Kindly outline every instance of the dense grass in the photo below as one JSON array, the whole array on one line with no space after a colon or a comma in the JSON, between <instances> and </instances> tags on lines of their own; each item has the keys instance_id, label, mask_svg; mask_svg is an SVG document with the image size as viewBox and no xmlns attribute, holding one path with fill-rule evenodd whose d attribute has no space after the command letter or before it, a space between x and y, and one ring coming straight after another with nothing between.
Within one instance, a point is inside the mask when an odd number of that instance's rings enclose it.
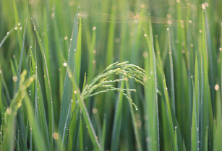
<instances>
[{"instance_id":1,"label":"dense grass","mask_svg":"<svg viewBox=\"0 0 222 151\"><path fill-rule=\"evenodd\" d=\"M183 150L203 150L218 151L222 150L222 123L221 103L222 89L222 1L218 0L179 0L151 0L147 1L135 0L97 0L93 1L85 0L72 1L68 0L51 0L47 1L39 0L14 0L6 1L0 0L0 115L1 119L0 150L37 150L41 151L56 150L95 150L122 150L154 151Z\"/></svg>"}]
</instances>

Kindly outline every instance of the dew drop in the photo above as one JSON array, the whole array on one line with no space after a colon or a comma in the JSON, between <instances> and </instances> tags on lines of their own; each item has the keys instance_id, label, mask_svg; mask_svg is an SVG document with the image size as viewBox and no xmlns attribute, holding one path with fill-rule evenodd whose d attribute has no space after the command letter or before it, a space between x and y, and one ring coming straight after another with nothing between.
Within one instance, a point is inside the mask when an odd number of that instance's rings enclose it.
<instances>
[{"instance_id":1,"label":"dew drop","mask_svg":"<svg viewBox=\"0 0 222 151\"><path fill-rule=\"evenodd\" d=\"M219 85L217 84L216 83L215 88L216 91L219 90Z\"/></svg>"},{"instance_id":2,"label":"dew drop","mask_svg":"<svg viewBox=\"0 0 222 151\"><path fill-rule=\"evenodd\" d=\"M17 80L17 76L13 76L12 78L15 83Z\"/></svg>"},{"instance_id":3,"label":"dew drop","mask_svg":"<svg viewBox=\"0 0 222 151\"><path fill-rule=\"evenodd\" d=\"M58 133L54 132L52 135L52 136L56 141L58 138Z\"/></svg>"},{"instance_id":4,"label":"dew drop","mask_svg":"<svg viewBox=\"0 0 222 151\"><path fill-rule=\"evenodd\" d=\"M17 30L17 27L15 27L15 30Z\"/></svg>"},{"instance_id":5,"label":"dew drop","mask_svg":"<svg viewBox=\"0 0 222 151\"><path fill-rule=\"evenodd\" d=\"M63 66L65 66L66 68L67 64L66 61L65 63L64 61Z\"/></svg>"}]
</instances>

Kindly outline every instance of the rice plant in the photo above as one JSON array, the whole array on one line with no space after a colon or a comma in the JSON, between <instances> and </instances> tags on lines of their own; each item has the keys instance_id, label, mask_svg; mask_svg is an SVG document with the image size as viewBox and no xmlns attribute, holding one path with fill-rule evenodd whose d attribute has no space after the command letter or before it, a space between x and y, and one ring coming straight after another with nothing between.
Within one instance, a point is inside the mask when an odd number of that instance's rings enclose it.
<instances>
[{"instance_id":1,"label":"rice plant","mask_svg":"<svg viewBox=\"0 0 222 151\"><path fill-rule=\"evenodd\" d=\"M222 22L222 1L216 0L151 0L147 1L137 0L93 0L62 0L14 0L8 1L0 0L0 123L0 150L7 151L20 151L33 150L46 151L50 150L63 151L92 151L104 150L139 151L166 151L171 150L178 151L196 151L201 150L218 151L222 150L221 102L222 72Z\"/></svg>"}]
</instances>

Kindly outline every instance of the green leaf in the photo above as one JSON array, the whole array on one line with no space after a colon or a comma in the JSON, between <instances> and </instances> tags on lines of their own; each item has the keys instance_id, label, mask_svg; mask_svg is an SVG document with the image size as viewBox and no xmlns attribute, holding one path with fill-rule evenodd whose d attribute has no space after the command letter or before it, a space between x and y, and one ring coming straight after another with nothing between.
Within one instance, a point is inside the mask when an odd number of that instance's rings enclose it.
<instances>
[{"instance_id":1,"label":"green leaf","mask_svg":"<svg viewBox=\"0 0 222 151\"><path fill-rule=\"evenodd\" d=\"M171 38L169 28L167 29L168 31L169 45L169 58L170 72L170 78L171 86L170 84L171 90L171 101L172 103L171 102L174 115L176 113L175 104L175 99L174 84L174 75L173 71L174 73L173 66L172 52L171 47Z\"/></svg>"},{"instance_id":2,"label":"green leaf","mask_svg":"<svg viewBox=\"0 0 222 151\"><path fill-rule=\"evenodd\" d=\"M149 36L145 38L148 46L148 53L149 59L147 56L145 59L146 80L145 86L146 84L145 95L145 117L146 115L148 119L146 119L146 134L147 146L148 150L158 151L159 149L159 124L158 111L157 92L157 85L156 66L155 56L153 42L152 28L151 24L150 15L149 18Z\"/></svg>"},{"instance_id":3,"label":"green leaf","mask_svg":"<svg viewBox=\"0 0 222 151\"><path fill-rule=\"evenodd\" d=\"M178 147L177 136L177 132L175 128L174 142L173 144L174 148L174 151L178 151Z\"/></svg>"},{"instance_id":4,"label":"green leaf","mask_svg":"<svg viewBox=\"0 0 222 151\"><path fill-rule=\"evenodd\" d=\"M81 47L81 34L82 36L81 31L81 25L82 27L81 23L81 19L80 17L79 24L78 38L77 42L78 40L77 45L77 49L75 53L75 71L76 81L79 86L80 76L81 62L81 50L82 52Z\"/></svg>"},{"instance_id":5,"label":"green leaf","mask_svg":"<svg viewBox=\"0 0 222 151\"><path fill-rule=\"evenodd\" d=\"M215 131L216 131L215 137L214 148L215 151L218 151L222 149L222 145L220 140L222 139L222 127L221 122L222 118L221 105L221 101L220 92L218 91L216 91L216 108L217 106L216 111L216 121L215 123L216 127Z\"/></svg>"},{"instance_id":6,"label":"green leaf","mask_svg":"<svg viewBox=\"0 0 222 151\"><path fill-rule=\"evenodd\" d=\"M17 74L17 80L15 90L15 94L18 90L20 80L21 68L22 68L23 56L25 44L25 37L28 16L28 11L26 15L25 26L23 36L21 51L19 63ZM18 110L18 123L21 136L21 138L23 141L25 137L24 135L25 131L24 126L25 128L24 123L24 118L23 107L20 107L22 108ZM22 146L20 147L25 148L25 142L21 141ZM15 3L14 0L13 2Z\"/></svg>"},{"instance_id":7,"label":"green leaf","mask_svg":"<svg viewBox=\"0 0 222 151\"><path fill-rule=\"evenodd\" d=\"M77 119L76 118L75 128L74 135L73 139L72 148L73 151L77 151L78 149L77 145L78 146L79 131L80 127L80 117L81 115L79 109L78 109L76 113Z\"/></svg>"},{"instance_id":8,"label":"green leaf","mask_svg":"<svg viewBox=\"0 0 222 151\"><path fill-rule=\"evenodd\" d=\"M193 103L192 118L192 129L191 134L192 132L191 137L191 147L192 151L198 151L199 147L199 129L198 124L199 120L198 120L199 118L197 116L198 109L196 104L198 103L198 100L196 100L195 93L194 91L193 96Z\"/></svg>"},{"instance_id":9,"label":"green leaf","mask_svg":"<svg viewBox=\"0 0 222 151\"><path fill-rule=\"evenodd\" d=\"M46 78L44 78L47 101L47 107L49 122L49 136L53 136L52 135L54 132L54 120L53 103L54 103L52 99L52 91L50 82L48 66L47 67L47 62L45 52L42 44L41 41L39 34L33 21L34 30L37 38L37 39L40 49L44 62L43 61L44 65L44 77L45 77L46 74ZM51 138L50 148L54 147L53 146L53 138Z\"/></svg>"},{"instance_id":10,"label":"green leaf","mask_svg":"<svg viewBox=\"0 0 222 151\"><path fill-rule=\"evenodd\" d=\"M74 75L70 75L67 70L64 86L64 89L63 94L61 111L59 123L59 135L60 135L62 140L62 144L64 144L65 138L65 132L67 128L67 118L68 120L70 116L70 112L69 112L71 107L70 104L72 99L73 91L73 86L69 77ZM71 71L69 72L74 73L75 73L75 60L72 59L75 58L75 52L77 48L78 30L78 11L75 16L75 21L73 29L71 45L70 46L68 60L68 65Z\"/></svg>"},{"instance_id":11,"label":"green leaf","mask_svg":"<svg viewBox=\"0 0 222 151\"><path fill-rule=\"evenodd\" d=\"M44 141L43 142L44 138L45 137L43 137L41 132L38 126L38 125L34 119L35 119L32 106L31 107L30 99L29 99L27 94L25 94L25 100L26 108L28 113L30 125L32 126L31 128L33 133L34 141L36 145L37 150L45 151L49 150L46 147L46 145Z\"/></svg>"},{"instance_id":12,"label":"green leaf","mask_svg":"<svg viewBox=\"0 0 222 151\"><path fill-rule=\"evenodd\" d=\"M14 138L15 120L16 116L18 113L18 111L22 104L22 100L23 100L25 96L24 93L26 93L26 90L30 85L34 79L34 77L30 77L29 79L25 81L26 69L21 75L20 86L11 103L9 108L7 108L4 116L5 122L3 126L4 135L3 142L3 146L4 150L7 150L12 151L14 146Z\"/></svg>"},{"instance_id":13,"label":"green leaf","mask_svg":"<svg viewBox=\"0 0 222 151\"><path fill-rule=\"evenodd\" d=\"M136 143L138 147L138 150L141 151L142 151L141 143L140 142L138 128L137 130L136 124L135 115L133 106L131 101L129 100L128 99L130 110L132 121L133 126L134 130L134 132L136 139ZM129 90L127 92L128 97L131 98L131 94ZM130 83L126 82L126 89L129 89L129 84Z\"/></svg>"},{"instance_id":14,"label":"green leaf","mask_svg":"<svg viewBox=\"0 0 222 151\"><path fill-rule=\"evenodd\" d=\"M14 30L14 28L13 28L8 32L7 33L0 43L0 49L2 46L9 36Z\"/></svg>"},{"instance_id":15,"label":"green leaf","mask_svg":"<svg viewBox=\"0 0 222 151\"><path fill-rule=\"evenodd\" d=\"M118 99L116 103L115 115L114 120L113 128L112 132L112 136L111 151L115 151L118 150L119 141L120 133L122 118L122 107L123 103L122 102L123 100L122 99L123 95L120 91ZM121 84L120 88L123 89L124 87L124 82L121 82Z\"/></svg>"}]
</instances>

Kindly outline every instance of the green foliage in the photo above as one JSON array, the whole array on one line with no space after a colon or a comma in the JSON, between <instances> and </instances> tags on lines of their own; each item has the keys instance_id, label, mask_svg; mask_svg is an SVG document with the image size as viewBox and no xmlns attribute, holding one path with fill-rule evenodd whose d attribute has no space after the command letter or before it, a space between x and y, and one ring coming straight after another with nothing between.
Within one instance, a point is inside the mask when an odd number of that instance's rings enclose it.
<instances>
[{"instance_id":1,"label":"green foliage","mask_svg":"<svg viewBox=\"0 0 222 151\"><path fill-rule=\"evenodd\" d=\"M222 89L222 10L222 1L198 0L151 0L147 1L133 0L97 0L93 1L87 0L58 0L40 1L30 0L25 1L14 0L10 1L0 1L0 119L0 150L19 151L37 150L41 151L54 150L64 151L68 150L77 151L92 150L96 151L103 150L139 151L146 150L152 151L167 150L188 150L196 151L201 150L218 151L222 149L221 103Z\"/></svg>"}]
</instances>

